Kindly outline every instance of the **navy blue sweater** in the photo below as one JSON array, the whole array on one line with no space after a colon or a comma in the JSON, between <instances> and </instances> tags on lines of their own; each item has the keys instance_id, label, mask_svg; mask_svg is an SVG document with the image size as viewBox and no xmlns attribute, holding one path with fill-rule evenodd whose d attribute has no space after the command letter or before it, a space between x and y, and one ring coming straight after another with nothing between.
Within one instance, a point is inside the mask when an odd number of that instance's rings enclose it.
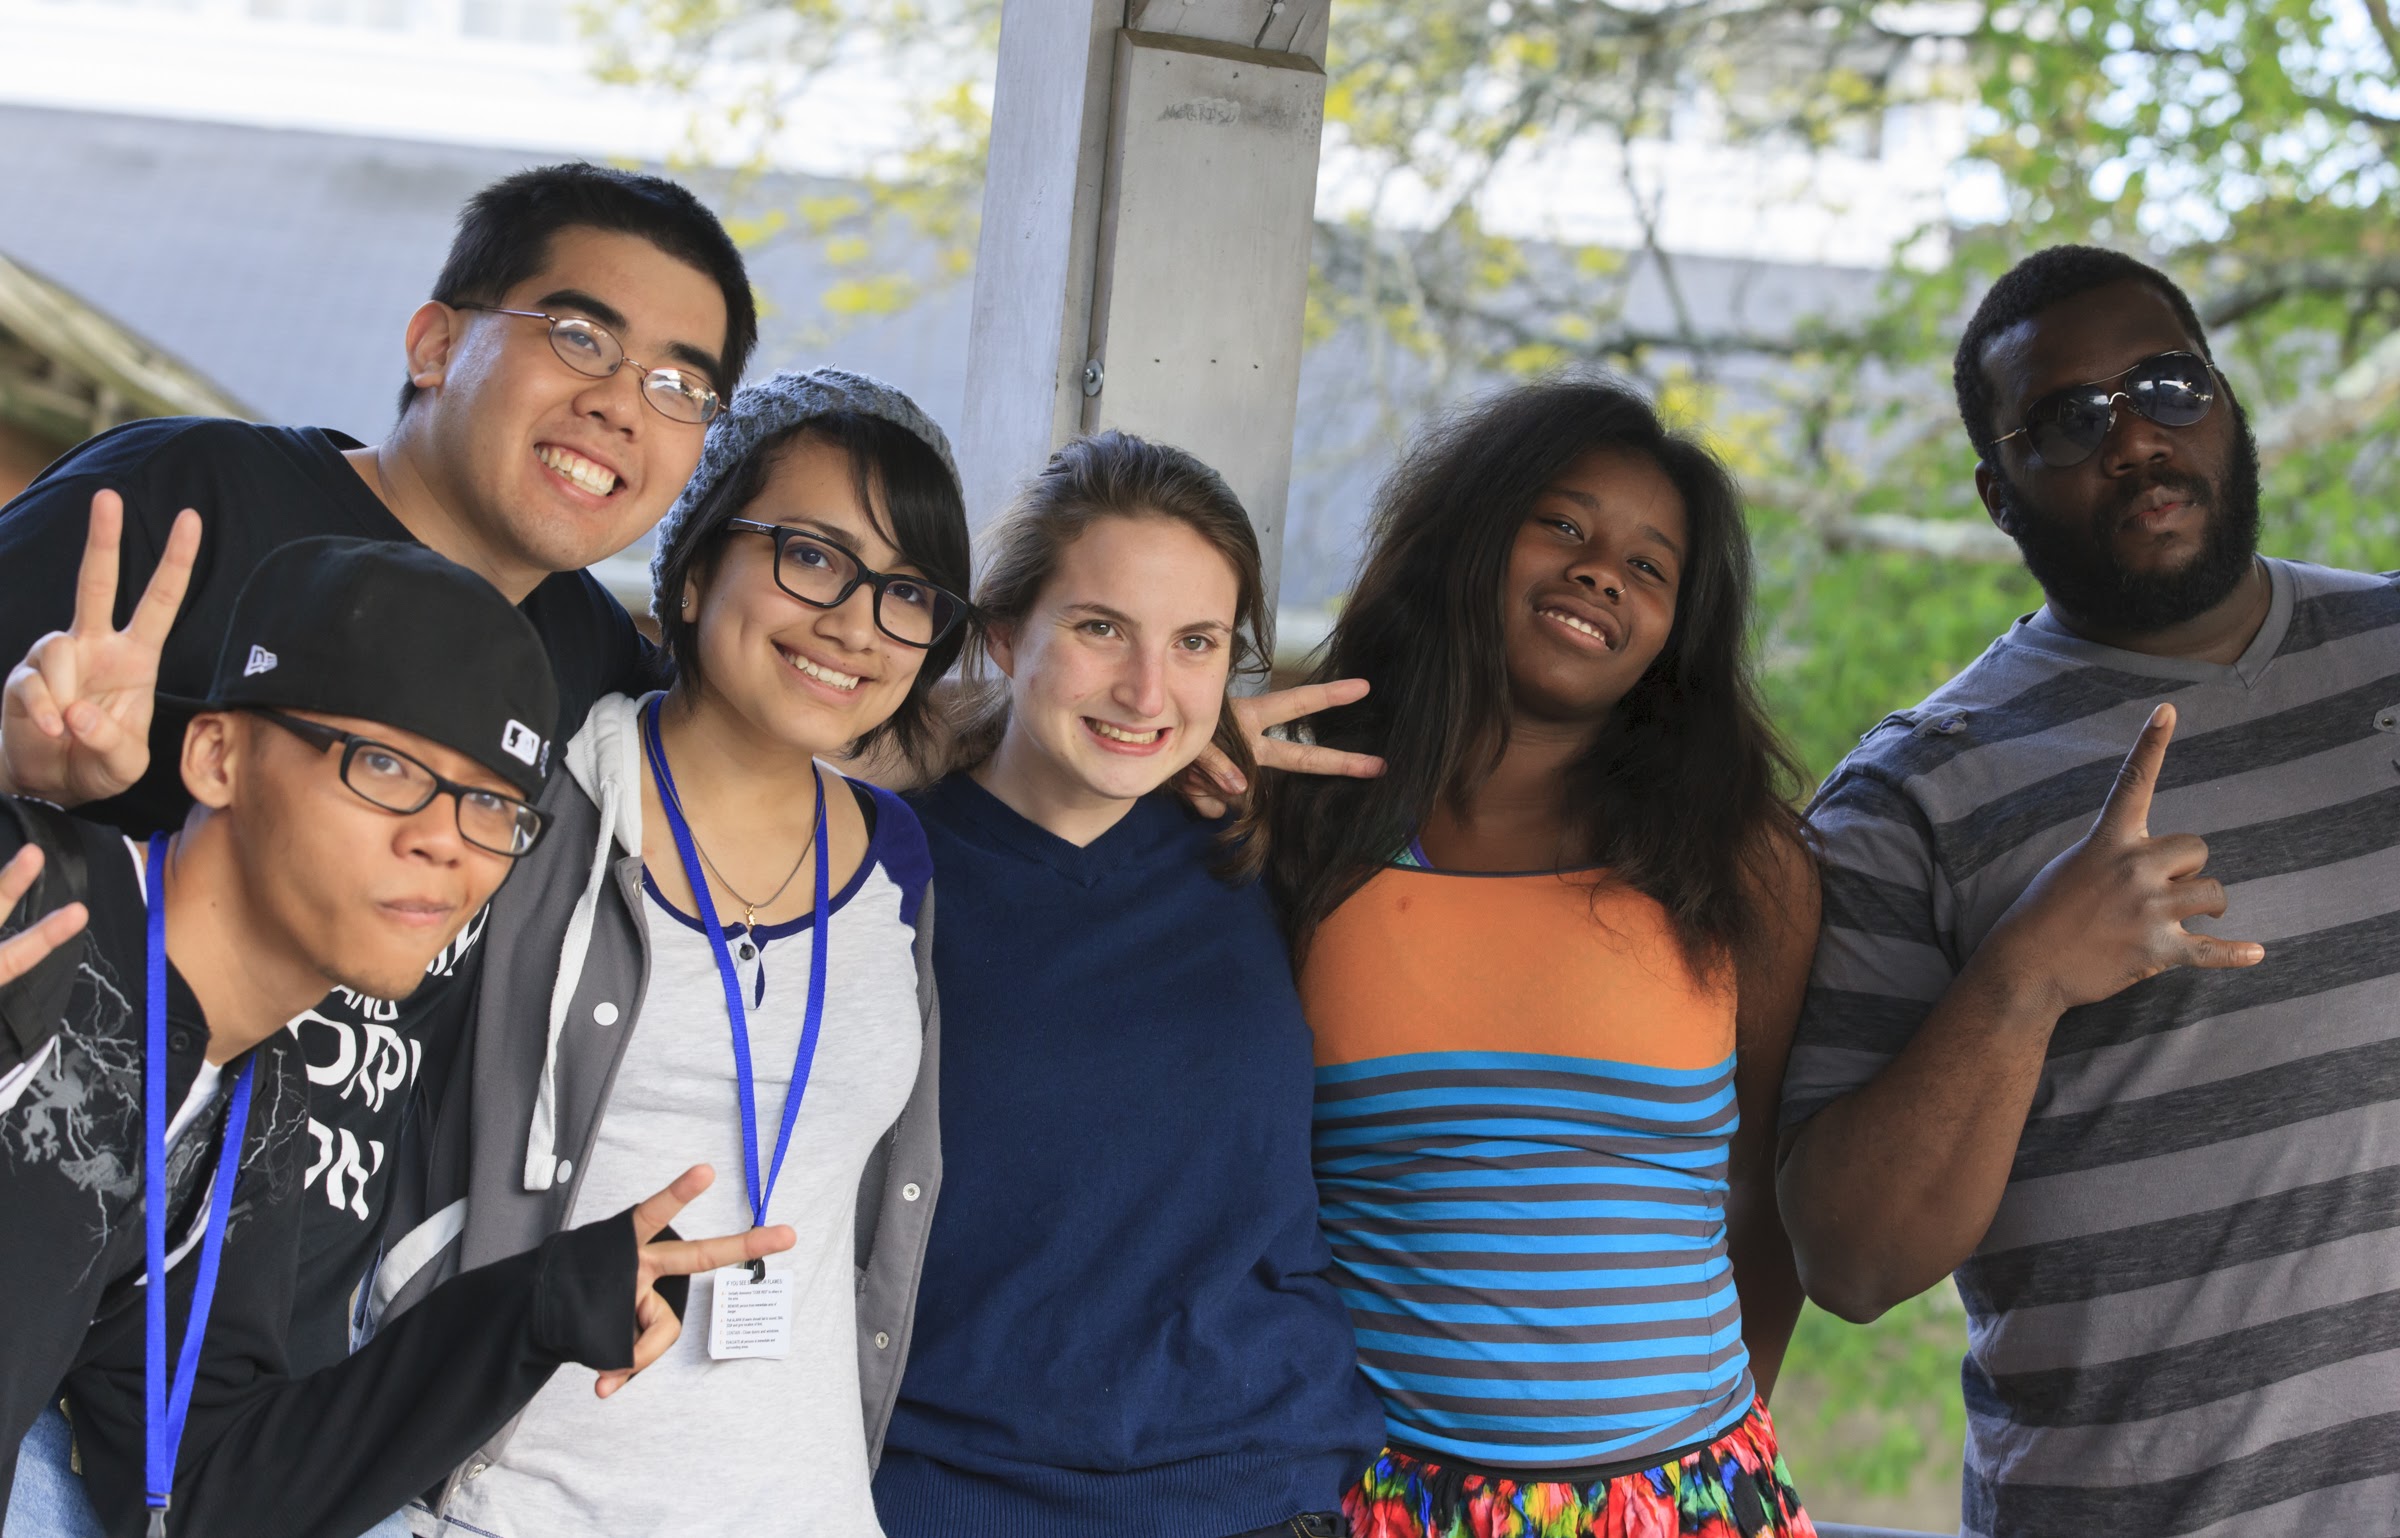
<instances>
[{"instance_id":1,"label":"navy blue sweater","mask_svg":"<svg viewBox=\"0 0 2400 1538\"><path fill-rule=\"evenodd\" d=\"M917 798L939 883L934 958L942 1006L941 1104L945 1178L919 1294L911 1355L874 1491L888 1538L1227 1538L1309 1511L1330 1511L1382 1442L1382 1412L1355 1364L1351 1323L1329 1280L1310 1159L1312 1047L1268 901L1255 886L1229 887L1209 873L1212 827L1153 796L1083 849L1024 819L962 774Z\"/></svg>"}]
</instances>

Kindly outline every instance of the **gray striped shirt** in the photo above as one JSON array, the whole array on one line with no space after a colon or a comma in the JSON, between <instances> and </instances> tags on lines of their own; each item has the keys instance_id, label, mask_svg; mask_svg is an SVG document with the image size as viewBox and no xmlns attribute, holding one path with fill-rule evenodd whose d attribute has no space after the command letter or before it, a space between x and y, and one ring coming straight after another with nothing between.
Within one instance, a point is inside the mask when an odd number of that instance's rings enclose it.
<instances>
[{"instance_id":1,"label":"gray striped shirt","mask_svg":"<svg viewBox=\"0 0 2400 1538\"><path fill-rule=\"evenodd\" d=\"M1948 686L1872 730L1823 788L1812 814L1824 841L1824 928L1784 1092L1787 1127L1869 1080L1901 1049L1977 946L2041 867L2087 831L2148 712L2163 698L2179 711L2150 820L2153 833L2200 833L2230 900L2226 918L2192 927L2265 944L2266 962L2245 971L2173 971L2061 1018L1995 1222L1956 1278L1970 1317L1963 1381L1969 1424L1962 1527L1969 1535L2386 1535L2400 1532L2400 662L2400 586L2389 579L2272 560L2273 606L2257 640L2233 666L2150 658L2073 638L2045 612L2018 623Z\"/></svg>"}]
</instances>

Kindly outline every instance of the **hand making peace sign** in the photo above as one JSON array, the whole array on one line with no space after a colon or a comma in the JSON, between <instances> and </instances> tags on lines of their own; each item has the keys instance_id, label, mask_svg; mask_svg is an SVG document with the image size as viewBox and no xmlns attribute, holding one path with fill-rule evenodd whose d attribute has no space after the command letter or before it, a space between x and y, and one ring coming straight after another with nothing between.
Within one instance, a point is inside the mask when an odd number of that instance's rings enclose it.
<instances>
[{"instance_id":1,"label":"hand making peace sign","mask_svg":"<svg viewBox=\"0 0 2400 1538\"><path fill-rule=\"evenodd\" d=\"M635 1343L632 1367L599 1373L595 1386L598 1397L607 1398L665 1353L680 1335L680 1319L654 1286L661 1277L694 1275L762 1258L791 1248L797 1237L789 1226L754 1228L742 1233L701 1240L659 1240L655 1238L689 1202L705 1191L713 1181L713 1168L698 1164L680 1175L670 1186L637 1205L631 1213L640 1254L637 1276L636 1319L640 1333Z\"/></svg>"},{"instance_id":2,"label":"hand making peace sign","mask_svg":"<svg viewBox=\"0 0 2400 1538\"><path fill-rule=\"evenodd\" d=\"M1386 767L1381 757L1295 742L1267 735L1268 730L1331 708L1356 702L1370 692L1368 681L1354 677L1231 699L1228 705L1251 746L1258 767L1288 772L1363 778L1379 777ZM1194 808L1209 818L1224 815L1230 802L1245 795L1250 787L1226 755L1212 743L1196 758L1178 786Z\"/></svg>"},{"instance_id":3,"label":"hand making peace sign","mask_svg":"<svg viewBox=\"0 0 2400 1538\"><path fill-rule=\"evenodd\" d=\"M112 796L129 789L149 767L148 739L162 649L189 585L201 538L201 519L192 508L179 512L155 571L124 630L114 628L123 508L117 492L95 492L70 628L43 636L9 675L0 708L0 788L71 806Z\"/></svg>"}]
</instances>

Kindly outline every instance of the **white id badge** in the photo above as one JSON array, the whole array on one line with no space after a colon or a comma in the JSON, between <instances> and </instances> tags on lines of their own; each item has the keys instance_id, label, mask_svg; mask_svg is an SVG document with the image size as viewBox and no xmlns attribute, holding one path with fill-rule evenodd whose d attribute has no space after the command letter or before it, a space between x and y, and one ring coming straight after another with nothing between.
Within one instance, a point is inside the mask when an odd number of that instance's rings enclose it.
<instances>
[{"instance_id":1,"label":"white id badge","mask_svg":"<svg viewBox=\"0 0 2400 1538\"><path fill-rule=\"evenodd\" d=\"M750 1267L746 1263L712 1272L713 1296L709 1333L709 1354L716 1360L751 1358L783 1359L789 1356L793 1338L794 1278L789 1272L767 1272L762 1279L754 1279Z\"/></svg>"}]
</instances>

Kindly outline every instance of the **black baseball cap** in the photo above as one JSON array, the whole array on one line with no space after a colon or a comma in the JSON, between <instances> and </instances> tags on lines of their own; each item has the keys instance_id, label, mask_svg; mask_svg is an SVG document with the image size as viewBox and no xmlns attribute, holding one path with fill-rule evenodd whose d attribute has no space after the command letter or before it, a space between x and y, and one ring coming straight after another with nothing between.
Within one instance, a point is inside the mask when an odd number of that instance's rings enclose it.
<instances>
[{"instance_id":1,"label":"black baseball cap","mask_svg":"<svg viewBox=\"0 0 2400 1538\"><path fill-rule=\"evenodd\" d=\"M419 544L319 535L282 544L261 561L238 594L206 702L171 702L188 711L265 707L316 712L384 723L456 750L512 784L527 800L537 798L548 768L559 700L546 652L531 622L484 578Z\"/></svg>"}]
</instances>

